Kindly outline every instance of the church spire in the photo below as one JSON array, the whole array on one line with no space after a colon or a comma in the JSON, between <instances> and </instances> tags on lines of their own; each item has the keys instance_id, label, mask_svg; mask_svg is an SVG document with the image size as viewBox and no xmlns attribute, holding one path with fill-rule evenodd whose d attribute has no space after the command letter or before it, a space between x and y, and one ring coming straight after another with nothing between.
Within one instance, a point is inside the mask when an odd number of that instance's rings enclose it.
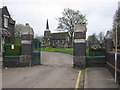
<instances>
[{"instance_id":1,"label":"church spire","mask_svg":"<svg viewBox=\"0 0 120 90\"><path fill-rule=\"evenodd\" d=\"M49 27L48 20L47 18L46 29L50 30L49 29Z\"/></svg>"}]
</instances>

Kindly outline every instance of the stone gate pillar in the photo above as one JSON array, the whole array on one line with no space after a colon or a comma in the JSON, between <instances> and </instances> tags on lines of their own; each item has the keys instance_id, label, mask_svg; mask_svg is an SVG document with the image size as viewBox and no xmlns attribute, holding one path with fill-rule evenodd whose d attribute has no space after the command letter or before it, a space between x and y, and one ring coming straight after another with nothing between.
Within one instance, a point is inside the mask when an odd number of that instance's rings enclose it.
<instances>
[{"instance_id":1,"label":"stone gate pillar","mask_svg":"<svg viewBox=\"0 0 120 90\"><path fill-rule=\"evenodd\" d=\"M82 69L83 68L85 68L86 62L86 34L87 28L86 27L86 23L78 23L76 24L75 25L74 40L74 52L73 63L73 67L78 67Z\"/></svg>"},{"instance_id":2,"label":"stone gate pillar","mask_svg":"<svg viewBox=\"0 0 120 90\"><path fill-rule=\"evenodd\" d=\"M22 37L21 45L22 43L21 50L20 62L20 66L31 66L32 56L32 40L34 36L34 34L33 30L29 25L27 22L26 24L23 31L22 30L21 39Z\"/></svg>"}]
</instances>

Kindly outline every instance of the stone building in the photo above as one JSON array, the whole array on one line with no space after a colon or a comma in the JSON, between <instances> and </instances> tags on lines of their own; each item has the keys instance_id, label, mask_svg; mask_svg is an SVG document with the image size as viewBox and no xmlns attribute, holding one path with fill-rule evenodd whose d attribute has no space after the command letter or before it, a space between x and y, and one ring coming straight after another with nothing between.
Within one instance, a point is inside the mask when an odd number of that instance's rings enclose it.
<instances>
[{"instance_id":1,"label":"stone building","mask_svg":"<svg viewBox=\"0 0 120 90\"><path fill-rule=\"evenodd\" d=\"M4 7L0 7L0 55L2 55L2 47L3 49L2 44L6 43L9 44L14 44L14 31L15 21L12 19L6 6L2 6Z\"/></svg>"},{"instance_id":2,"label":"stone building","mask_svg":"<svg viewBox=\"0 0 120 90\"><path fill-rule=\"evenodd\" d=\"M49 29L48 19L46 25L46 30L44 32L44 46L46 47L50 47L51 45L51 31Z\"/></svg>"},{"instance_id":3,"label":"stone building","mask_svg":"<svg viewBox=\"0 0 120 90\"><path fill-rule=\"evenodd\" d=\"M10 36L5 38L5 43L10 43L8 44L14 43L14 31L15 21L12 19L6 6L2 6L4 7L0 8L1 14L2 25L1 23L2 26L0 27L4 29L2 31L4 35L6 31L7 32L8 32L9 35Z\"/></svg>"},{"instance_id":4,"label":"stone building","mask_svg":"<svg viewBox=\"0 0 120 90\"><path fill-rule=\"evenodd\" d=\"M46 30L44 32L44 39L43 44L44 42L44 47L48 47L59 48L68 48L69 46L69 41L70 43L69 37L69 33L68 32L64 32L52 33L51 32L49 29L48 19L46 25Z\"/></svg>"}]
</instances>

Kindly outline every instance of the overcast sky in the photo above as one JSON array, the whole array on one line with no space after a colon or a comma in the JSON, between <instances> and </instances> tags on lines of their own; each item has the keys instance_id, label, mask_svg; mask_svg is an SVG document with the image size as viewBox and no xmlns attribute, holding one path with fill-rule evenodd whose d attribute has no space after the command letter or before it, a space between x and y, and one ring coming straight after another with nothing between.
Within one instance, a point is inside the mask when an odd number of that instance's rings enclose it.
<instances>
[{"instance_id":1,"label":"overcast sky","mask_svg":"<svg viewBox=\"0 0 120 90\"><path fill-rule=\"evenodd\" d=\"M57 29L58 21L55 19L57 18L61 16L63 15L61 13L63 12L64 8L68 8L76 10L78 10L83 14L85 14L88 21L87 24L88 22L87 29L88 27L87 34L88 35L90 35L94 33L98 34L98 33L102 31L105 32L108 30L110 30L112 27L113 20L113 16L118 7L118 1L120 0L0 0L0 5L5 5L7 6L10 13L14 20L18 23L22 24L29 23L34 30L35 34L39 35L39 36L43 35L44 31L46 27L46 20L48 17L49 23L49 27L52 32L56 32L56 27Z\"/></svg>"}]
</instances>

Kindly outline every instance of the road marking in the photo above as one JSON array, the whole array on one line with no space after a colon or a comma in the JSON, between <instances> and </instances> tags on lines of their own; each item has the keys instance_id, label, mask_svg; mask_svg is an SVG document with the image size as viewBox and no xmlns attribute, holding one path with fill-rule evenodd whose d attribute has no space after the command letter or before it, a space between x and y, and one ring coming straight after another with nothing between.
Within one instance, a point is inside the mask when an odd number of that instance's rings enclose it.
<instances>
[{"instance_id":1,"label":"road marking","mask_svg":"<svg viewBox=\"0 0 120 90\"><path fill-rule=\"evenodd\" d=\"M81 71L79 71L78 76L75 87L75 90L77 90L79 87L80 78L81 74Z\"/></svg>"}]
</instances>

